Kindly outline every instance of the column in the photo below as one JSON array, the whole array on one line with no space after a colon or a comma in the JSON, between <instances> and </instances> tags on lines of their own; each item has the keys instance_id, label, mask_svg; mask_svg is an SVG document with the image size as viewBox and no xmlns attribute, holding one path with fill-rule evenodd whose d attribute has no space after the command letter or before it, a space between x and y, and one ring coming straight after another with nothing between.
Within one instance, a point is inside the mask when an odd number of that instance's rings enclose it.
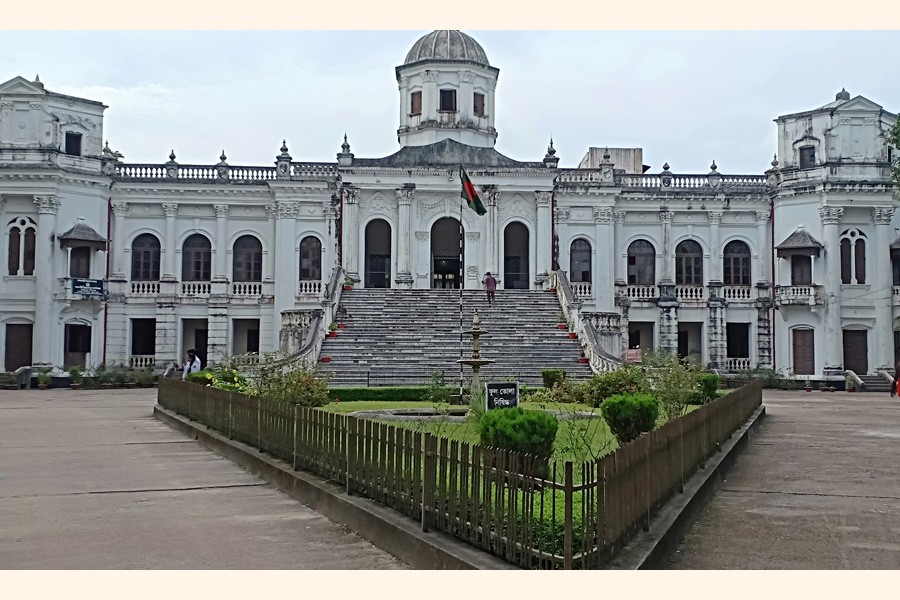
<instances>
[{"instance_id":1,"label":"column","mask_svg":"<svg viewBox=\"0 0 900 600\"><path fill-rule=\"evenodd\" d=\"M57 277L54 261L54 241L57 215L60 204L56 196L34 196L34 202L38 208L38 223L36 235L35 254L36 293L33 344L33 360L35 364L54 365L53 357L60 353L53 352L52 341L52 327L58 322L57 315L53 314L53 298L55 294Z\"/></svg>"},{"instance_id":2,"label":"column","mask_svg":"<svg viewBox=\"0 0 900 600\"><path fill-rule=\"evenodd\" d=\"M216 215L215 265L214 266L213 279L228 281L228 269L227 260L228 250L227 229L226 229L229 210L229 205L225 204L215 204L214 208Z\"/></svg>"},{"instance_id":3,"label":"column","mask_svg":"<svg viewBox=\"0 0 900 600\"><path fill-rule=\"evenodd\" d=\"M323 276L326 282L329 281L332 273L337 264L336 243L338 237L335 230L336 218L337 215L336 210L331 199L321 203L326 224L326 234L323 246L323 261L322 266ZM297 275L299 278L299 270Z\"/></svg>"},{"instance_id":4,"label":"column","mask_svg":"<svg viewBox=\"0 0 900 600\"><path fill-rule=\"evenodd\" d=\"M674 213L668 210L664 210L659 213L659 219L662 225L662 257L661 274L658 285L660 293L658 304L660 312L659 330L660 350L675 354L678 348L678 320L677 313L678 303L675 293L675 286L673 278L673 268L674 258L671 243L671 234L670 229Z\"/></svg>"},{"instance_id":5,"label":"column","mask_svg":"<svg viewBox=\"0 0 900 600\"><path fill-rule=\"evenodd\" d=\"M535 191L535 199L537 207L536 260L535 272L536 276L535 282L541 289L548 276L551 266L550 262L552 241L551 191Z\"/></svg>"},{"instance_id":6,"label":"column","mask_svg":"<svg viewBox=\"0 0 900 600\"><path fill-rule=\"evenodd\" d=\"M267 253L264 255L263 282L274 282L276 270L276 262L281 260L281 269L288 269L290 266L290 257L282 257L276 251L276 225L277 207L274 203L265 205L267 220Z\"/></svg>"},{"instance_id":7,"label":"column","mask_svg":"<svg viewBox=\"0 0 900 600\"><path fill-rule=\"evenodd\" d=\"M843 363L842 349L841 306L840 252L839 239L839 223L843 213L843 208L827 207L820 207L819 212L823 228L823 233L825 248L825 262L824 293L825 302L824 337L818 340L817 347L824 347L824 368L829 369L839 369ZM820 333L816 331L817 338Z\"/></svg>"},{"instance_id":8,"label":"column","mask_svg":"<svg viewBox=\"0 0 900 600\"><path fill-rule=\"evenodd\" d=\"M299 214L299 201L284 201L278 200L277 205L278 214L276 222L275 245L275 252L281 265L294 264L296 241L296 219ZM276 277L274 288L275 302L274 313L279 316L282 311L294 308L297 283L300 271L296 271L285 277Z\"/></svg>"},{"instance_id":9,"label":"column","mask_svg":"<svg viewBox=\"0 0 900 600\"><path fill-rule=\"evenodd\" d=\"M625 239L623 231L623 226L626 216L626 211L622 210L614 210L613 215L615 220L613 253L610 257L614 264L614 280L616 284L623 284L627 283L625 269L626 260L623 255L627 252L627 248L623 247L619 249L619 245L624 243Z\"/></svg>"},{"instance_id":10,"label":"column","mask_svg":"<svg viewBox=\"0 0 900 600\"><path fill-rule=\"evenodd\" d=\"M707 279L710 282L721 282L723 277L722 270L723 248L721 247L720 230L720 224L722 216L722 212L716 211L708 211L707 216L710 227L710 264L709 275Z\"/></svg>"},{"instance_id":11,"label":"column","mask_svg":"<svg viewBox=\"0 0 900 600\"><path fill-rule=\"evenodd\" d=\"M358 272L359 257L358 206L358 199L359 189L353 186L344 186L344 202L342 224L343 254L342 253L343 268L347 276L356 281L360 280Z\"/></svg>"},{"instance_id":12,"label":"column","mask_svg":"<svg viewBox=\"0 0 900 600\"><path fill-rule=\"evenodd\" d=\"M756 368L776 368L772 361L772 350L774 342L772 339L771 328L771 311L773 303L769 290L768 284L760 281L757 285L757 297L756 301L757 315L756 340L757 354Z\"/></svg>"},{"instance_id":13,"label":"column","mask_svg":"<svg viewBox=\"0 0 900 600\"><path fill-rule=\"evenodd\" d=\"M875 359L870 369L892 370L893 359L892 273L887 267L891 263L890 254L891 232L890 224L895 208L874 208L873 213L875 224L875 235L874 246L867 247L867 251L872 247L869 264L874 265L868 269L872 276L873 299L875 303Z\"/></svg>"},{"instance_id":14,"label":"column","mask_svg":"<svg viewBox=\"0 0 900 600\"><path fill-rule=\"evenodd\" d=\"M710 296L707 302L708 310L708 317L706 337L709 347L707 348L710 366L715 369L726 369L727 348L726 329L726 302L722 295L722 281L710 281L708 285Z\"/></svg>"},{"instance_id":15,"label":"column","mask_svg":"<svg viewBox=\"0 0 900 600\"><path fill-rule=\"evenodd\" d=\"M609 284L614 281L615 246L616 242L614 228L612 224L613 212L611 207L595 207L593 213L595 228L592 255L594 277L592 283L592 293L597 311L614 311L615 286Z\"/></svg>"},{"instance_id":16,"label":"column","mask_svg":"<svg viewBox=\"0 0 900 600\"><path fill-rule=\"evenodd\" d=\"M663 263L660 269L660 284L664 283L673 284L674 251L671 245L671 223L675 213L667 210L662 210L659 214L659 219L662 226L662 245L661 254Z\"/></svg>"},{"instance_id":17,"label":"column","mask_svg":"<svg viewBox=\"0 0 900 600\"><path fill-rule=\"evenodd\" d=\"M397 276L395 281L400 288L411 289L413 282L413 278L410 271L410 238L412 230L412 225L410 219L410 206L415 194L415 184L408 184L395 190L399 208L399 218L397 234L397 246L398 250L397 265Z\"/></svg>"},{"instance_id":18,"label":"column","mask_svg":"<svg viewBox=\"0 0 900 600\"><path fill-rule=\"evenodd\" d=\"M457 106L459 113L459 122L469 122L473 121L474 107L473 72L469 71L459 71L458 74L460 83L459 90L459 96L457 99Z\"/></svg>"},{"instance_id":19,"label":"column","mask_svg":"<svg viewBox=\"0 0 900 600\"><path fill-rule=\"evenodd\" d=\"M774 282L774 275L769 273L771 260L772 247L769 242L768 235L770 211L755 211L755 219L757 227L757 251L754 258L756 264L752 265L752 271L757 274L757 281L770 283Z\"/></svg>"},{"instance_id":20,"label":"column","mask_svg":"<svg viewBox=\"0 0 900 600\"><path fill-rule=\"evenodd\" d=\"M429 70L423 74L422 122L432 120L438 120L438 115L439 101L437 89L437 78L438 72Z\"/></svg>"},{"instance_id":21,"label":"column","mask_svg":"<svg viewBox=\"0 0 900 600\"><path fill-rule=\"evenodd\" d=\"M157 369L163 369L175 362L180 364L181 358L178 353L178 321L175 314L176 305L174 297L170 296L164 297L160 296L157 303L155 350L155 363Z\"/></svg>"},{"instance_id":22,"label":"column","mask_svg":"<svg viewBox=\"0 0 900 600\"><path fill-rule=\"evenodd\" d=\"M499 234L498 227L498 204L501 193L495 186L485 191L485 197L487 204L487 224L485 244L485 252L486 256L485 267L485 272L490 272L496 275L499 271L497 260L497 250L499 246L497 238Z\"/></svg>"},{"instance_id":23,"label":"column","mask_svg":"<svg viewBox=\"0 0 900 600\"><path fill-rule=\"evenodd\" d=\"M112 245L112 255L113 263L111 279L125 279L127 266L125 259L126 242L125 229L125 219L129 211L129 205L125 202L113 202L112 208L114 216L114 221L112 237L111 241Z\"/></svg>"},{"instance_id":24,"label":"column","mask_svg":"<svg viewBox=\"0 0 900 600\"><path fill-rule=\"evenodd\" d=\"M175 225L178 209L178 204L167 204L162 204L165 216L165 226L164 255L165 259L164 264L163 275L163 279L178 280L178 275L175 258L177 241L175 235Z\"/></svg>"}]
</instances>

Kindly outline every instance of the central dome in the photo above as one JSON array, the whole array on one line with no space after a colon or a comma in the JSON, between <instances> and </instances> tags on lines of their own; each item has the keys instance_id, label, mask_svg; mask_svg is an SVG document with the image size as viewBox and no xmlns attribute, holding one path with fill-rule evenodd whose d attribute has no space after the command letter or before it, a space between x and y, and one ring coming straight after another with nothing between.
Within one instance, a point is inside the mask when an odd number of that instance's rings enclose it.
<instances>
[{"instance_id":1,"label":"central dome","mask_svg":"<svg viewBox=\"0 0 900 600\"><path fill-rule=\"evenodd\" d=\"M485 52L481 45L471 37L457 30L436 30L419 39L412 47L404 61L405 65L427 60L458 61L472 62L484 66L490 66Z\"/></svg>"}]
</instances>

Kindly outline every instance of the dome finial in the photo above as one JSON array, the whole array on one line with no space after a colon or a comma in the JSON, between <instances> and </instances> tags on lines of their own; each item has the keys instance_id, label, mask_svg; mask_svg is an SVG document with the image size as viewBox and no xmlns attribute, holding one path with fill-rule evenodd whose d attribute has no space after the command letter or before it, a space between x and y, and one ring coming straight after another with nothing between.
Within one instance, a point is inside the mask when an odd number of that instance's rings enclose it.
<instances>
[{"instance_id":1,"label":"dome finial","mask_svg":"<svg viewBox=\"0 0 900 600\"><path fill-rule=\"evenodd\" d=\"M341 146L344 155L345 154L349 154L350 152L350 144L349 146L347 135L345 131L343 139L343 143Z\"/></svg>"},{"instance_id":2,"label":"dome finial","mask_svg":"<svg viewBox=\"0 0 900 600\"><path fill-rule=\"evenodd\" d=\"M850 95L843 86L841 91L837 93L835 99L838 100L848 101L850 99Z\"/></svg>"},{"instance_id":3,"label":"dome finial","mask_svg":"<svg viewBox=\"0 0 900 600\"><path fill-rule=\"evenodd\" d=\"M176 157L175 152L174 154L174 149L172 149L169 156L170 161L175 161Z\"/></svg>"},{"instance_id":4,"label":"dome finial","mask_svg":"<svg viewBox=\"0 0 900 600\"><path fill-rule=\"evenodd\" d=\"M552 137L551 136L547 152L547 156L553 157L556 153L556 150L555 150Z\"/></svg>"}]
</instances>

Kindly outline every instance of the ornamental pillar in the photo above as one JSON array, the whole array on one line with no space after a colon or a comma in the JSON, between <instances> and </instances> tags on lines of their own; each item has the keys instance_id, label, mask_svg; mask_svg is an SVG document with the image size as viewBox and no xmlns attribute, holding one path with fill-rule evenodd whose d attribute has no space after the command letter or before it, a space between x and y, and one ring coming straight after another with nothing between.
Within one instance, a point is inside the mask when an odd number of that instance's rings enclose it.
<instances>
[{"instance_id":1,"label":"ornamental pillar","mask_svg":"<svg viewBox=\"0 0 900 600\"><path fill-rule=\"evenodd\" d=\"M625 239L623 231L623 226L626 216L626 211L622 210L615 210L613 214L615 221L613 251L609 258L613 264L615 285L624 285L627 283L624 267L627 260L627 247L618 252L618 244L622 244Z\"/></svg>"},{"instance_id":2,"label":"ornamental pillar","mask_svg":"<svg viewBox=\"0 0 900 600\"><path fill-rule=\"evenodd\" d=\"M874 208L873 213L875 224L875 239L872 264L876 267L871 269L873 297L875 304L875 354L872 369L892 370L893 351L892 274L887 267L891 262L890 254L891 232L890 224L895 208Z\"/></svg>"},{"instance_id":3,"label":"ornamental pillar","mask_svg":"<svg viewBox=\"0 0 900 600\"><path fill-rule=\"evenodd\" d=\"M661 237L662 241L662 263L660 271L660 284L666 284L673 285L673 280L674 252L671 241L671 223L675 213L667 210L662 210L659 214L659 220L661 224L662 233Z\"/></svg>"},{"instance_id":4,"label":"ornamental pillar","mask_svg":"<svg viewBox=\"0 0 900 600\"><path fill-rule=\"evenodd\" d=\"M178 208L178 204L164 204L162 205L165 216L165 222L164 259L163 279L174 280L178 279L176 268L176 248L175 225Z\"/></svg>"},{"instance_id":5,"label":"ornamental pillar","mask_svg":"<svg viewBox=\"0 0 900 600\"><path fill-rule=\"evenodd\" d=\"M755 218L757 229L757 251L753 257L754 264L752 266L753 272L757 274L757 282L769 283L773 281L773 276L770 272L772 246L769 241L769 227L770 211L755 211Z\"/></svg>"},{"instance_id":6,"label":"ornamental pillar","mask_svg":"<svg viewBox=\"0 0 900 600\"><path fill-rule=\"evenodd\" d=\"M55 233L58 210L60 203L56 196L34 196L34 202L39 209L35 248L35 265L36 285L35 318L33 340L33 360L36 365L52 365L54 356L60 353L53 353L52 328L58 321L53 312L53 299L56 289L56 277L54 261L54 247L52 239Z\"/></svg>"},{"instance_id":7,"label":"ornamental pillar","mask_svg":"<svg viewBox=\"0 0 900 600\"><path fill-rule=\"evenodd\" d=\"M612 208L604 207L594 207L593 214L595 227L594 242L592 250L593 270L594 274L591 288L597 310L604 311L614 311L615 286L608 284L615 279L614 269L615 271L614 261L616 239L612 224L613 212Z\"/></svg>"},{"instance_id":8,"label":"ornamental pillar","mask_svg":"<svg viewBox=\"0 0 900 600\"><path fill-rule=\"evenodd\" d=\"M537 207L536 261L535 271L536 275L535 282L539 288L543 286L543 282L547 280L551 267L550 263L552 240L551 191L535 191L535 199Z\"/></svg>"},{"instance_id":9,"label":"ornamental pillar","mask_svg":"<svg viewBox=\"0 0 900 600\"><path fill-rule=\"evenodd\" d=\"M843 208L830 207L819 207L819 213L823 228L823 233L825 248L825 261L826 265L824 281L825 313L824 323L825 328L823 343L820 347L824 347L824 369L841 369L843 362L842 350L841 305L841 296L839 223L843 213Z\"/></svg>"},{"instance_id":10,"label":"ornamental pillar","mask_svg":"<svg viewBox=\"0 0 900 600\"><path fill-rule=\"evenodd\" d=\"M125 241L125 219L129 211L129 205L125 202L113 202L112 207L114 218L113 231L111 240L112 246L112 255L113 263L111 279L125 279L127 266L125 259L126 248Z\"/></svg>"},{"instance_id":11,"label":"ornamental pillar","mask_svg":"<svg viewBox=\"0 0 900 600\"><path fill-rule=\"evenodd\" d=\"M407 184L395 190L399 209L399 218L397 236L398 256L396 284L401 288L410 289L414 281L410 269L410 237L412 233L412 225L410 219L410 206L415 194L415 184Z\"/></svg>"},{"instance_id":12,"label":"ornamental pillar","mask_svg":"<svg viewBox=\"0 0 900 600\"><path fill-rule=\"evenodd\" d=\"M227 219L229 211L229 204L216 204L213 206L216 216L215 267L212 278L228 282L227 249Z\"/></svg>"},{"instance_id":13,"label":"ornamental pillar","mask_svg":"<svg viewBox=\"0 0 900 600\"><path fill-rule=\"evenodd\" d=\"M501 191L493 186L485 190L485 198L487 205L487 224L485 244L485 272L490 272L496 276L499 272L497 253L499 245L497 236L499 235L498 226L498 204Z\"/></svg>"},{"instance_id":14,"label":"ornamental pillar","mask_svg":"<svg viewBox=\"0 0 900 600\"><path fill-rule=\"evenodd\" d=\"M708 211L707 216L710 227L710 260L708 282L722 282L723 275L722 268L723 248L721 247L720 228L720 224L722 216L722 212L718 211Z\"/></svg>"},{"instance_id":15,"label":"ornamental pillar","mask_svg":"<svg viewBox=\"0 0 900 600\"><path fill-rule=\"evenodd\" d=\"M342 237L344 246L342 256L343 266L346 276L355 281L360 281L358 266L360 262L359 255L359 241L358 202L359 188L348 185L344 187L344 202L342 224Z\"/></svg>"},{"instance_id":16,"label":"ornamental pillar","mask_svg":"<svg viewBox=\"0 0 900 600\"><path fill-rule=\"evenodd\" d=\"M295 264L296 232L296 219L299 213L299 201L282 201L276 201L277 217L275 227L275 254L281 264ZM282 311L294 308L297 283L299 279L299 271L283 277L276 277L274 285L275 305L275 314L281 314Z\"/></svg>"}]
</instances>

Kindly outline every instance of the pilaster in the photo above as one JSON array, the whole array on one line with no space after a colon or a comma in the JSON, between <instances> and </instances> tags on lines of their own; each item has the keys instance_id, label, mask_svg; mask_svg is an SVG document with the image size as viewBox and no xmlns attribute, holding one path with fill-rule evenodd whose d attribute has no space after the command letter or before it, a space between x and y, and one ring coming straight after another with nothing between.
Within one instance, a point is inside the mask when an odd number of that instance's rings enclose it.
<instances>
[{"instance_id":1,"label":"pilaster","mask_svg":"<svg viewBox=\"0 0 900 600\"><path fill-rule=\"evenodd\" d=\"M343 267L347 277L355 281L360 281L358 266L360 262L359 251L359 238L358 205L359 188L346 184L343 189L344 203L342 223L342 237L344 246L342 255Z\"/></svg>"},{"instance_id":2,"label":"pilaster","mask_svg":"<svg viewBox=\"0 0 900 600\"><path fill-rule=\"evenodd\" d=\"M892 370L893 352L892 275L885 265L891 265L890 250L892 228L890 227L895 208L873 208L873 217L875 224L875 243L873 249L873 264L877 266L871 270L872 276L873 299L875 303L875 360L871 368L879 370Z\"/></svg>"},{"instance_id":3,"label":"pilaster","mask_svg":"<svg viewBox=\"0 0 900 600\"><path fill-rule=\"evenodd\" d=\"M841 303L840 256L839 235L839 224L844 212L844 208L823 206L819 208L819 212L823 228L823 233L825 248L826 269L825 278L825 321L824 368L828 370L841 370L843 362L842 350Z\"/></svg>"},{"instance_id":4,"label":"pilaster","mask_svg":"<svg viewBox=\"0 0 900 600\"><path fill-rule=\"evenodd\" d=\"M226 282L229 280L228 275L227 254L228 256L227 229L227 219L229 212L229 204L216 204L213 206L216 216L215 264L213 276L213 281L220 280Z\"/></svg>"},{"instance_id":5,"label":"pilaster","mask_svg":"<svg viewBox=\"0 0 900 600\"><path fill-rule=\"evenodd\" d=\"M399 288L410 289L414 281L410 269L410 238L412 230L410 218L410 207L415 195L415 184L407 184L395 190L399 209L399 220L397 233L398 249L397 276L395 281Z\"/></svg>"},{"instance_id":6,"label":"pilaster","mask_svg":"<svg viewBox=\"0 0 900 600\"><path fill-rule=\"evenodd\" d=\"M726 329L726 302L721 293L722 281L710 281L708 285L709 293L709 298L707 302L708 310L707 337L709 362L712 369L726 369L727 348Z\"/></svg>"},{"instance_id":7,"label":"pilaster","mask_svg":"<svg viewBox=\"0 0 900 600\"><path fill-rule=\"evenodd\" d=\"M38 209L38 222L35 247L35 265L36 285L35 318L33 344L33 360L35 364L50 365L55 364L52 340L52 327L58 323L57 317L53 312L53 298L55 294L55 283L56 277L54 259L54 243L57 215L60 203L56 196L34 196L34 202Z\"/></svg>"},{"instance_id":8,"label":"pilaster","mask_svg":"<svg viewBox=\"0 0 900 600\"><path fill-rule=\"evenodd\" d=\"M162 204L165 220L164 260L163 279L178 280L178 274L175 257L177 240L175 238L175 227L178 210L178 204L170 203Z\"/></svg>"},{"instance_id":9,"label":"pilaster","mask_svg":"<svg viewBox=\"0 0 900 600\"><path fill-rule=\"evenodd\" d=\"M125 243L125 220L129 212L129 205L125 202L112 202L112 209L114 216L114 220L112 238L112 258L113 265L111 277L117 279L124 279L127 267L125 259L126 250Z\"/></svg>"},{"instance_id":10,"label":"pilaster","mask_svg":"<svg viewBox=\"0 0 900 600\"><path fill-rule=\"evenodd\" d=\"M552 227L551 208L551 192L537 190L535 194L535 200L537 207L537 219L536 246L537 264L535 268L536 277L534 282L538 288L542 288L544 283L548 280L548 276L550 269Z\"/></svg>"}]
</instances>

